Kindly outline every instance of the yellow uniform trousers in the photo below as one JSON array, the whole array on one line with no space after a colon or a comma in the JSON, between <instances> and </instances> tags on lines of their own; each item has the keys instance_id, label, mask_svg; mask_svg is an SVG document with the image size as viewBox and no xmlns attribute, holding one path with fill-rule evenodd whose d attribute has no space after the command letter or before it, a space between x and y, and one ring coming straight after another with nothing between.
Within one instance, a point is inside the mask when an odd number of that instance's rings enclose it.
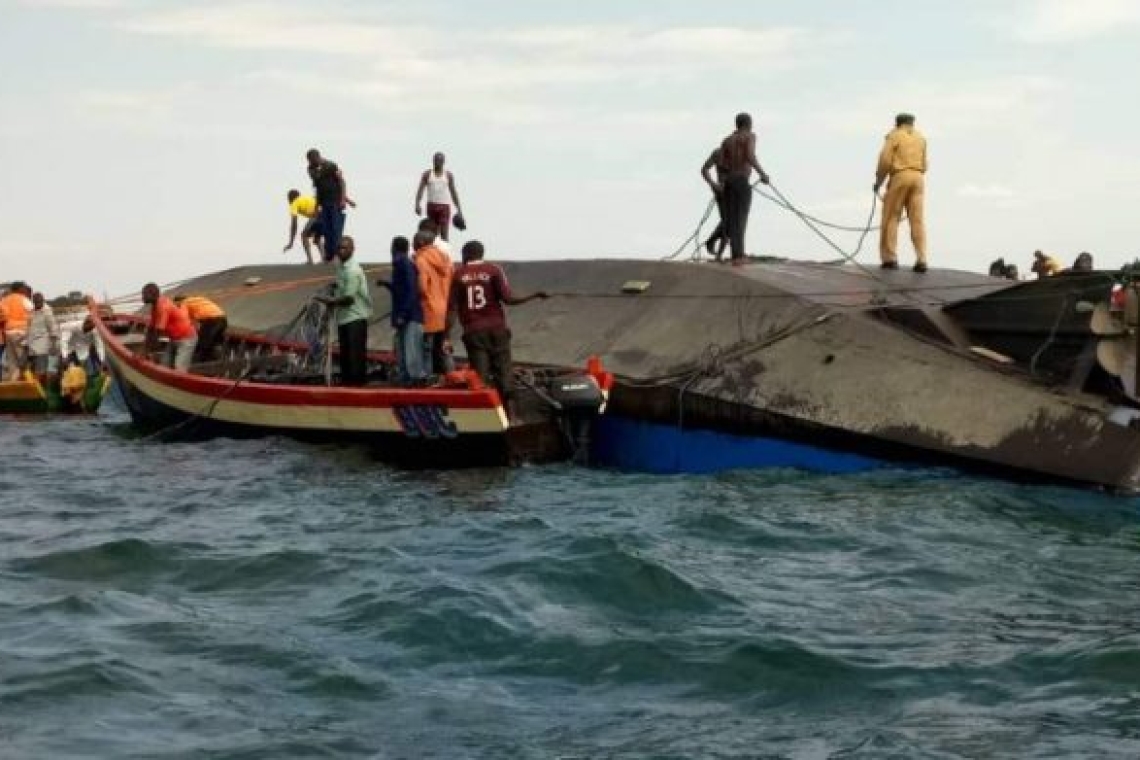
<instances>
[{"instance_id":1,"label":"yellow uniform trousers","mask_svg":"<svg viewBox=\"0 0 1140 760\"><path fill-rule=\"evenodd\" d=\"M903 170L893 174L890 178L884 202L880 240L880 254L882 263L897 263L897 246L898 230L902 214L905 209L908 219L912 241L916 254L916 263L926 264L926 237L924 217L924 197L925 191L924 174L916 170Z\"/></svg>"}]
</instances>

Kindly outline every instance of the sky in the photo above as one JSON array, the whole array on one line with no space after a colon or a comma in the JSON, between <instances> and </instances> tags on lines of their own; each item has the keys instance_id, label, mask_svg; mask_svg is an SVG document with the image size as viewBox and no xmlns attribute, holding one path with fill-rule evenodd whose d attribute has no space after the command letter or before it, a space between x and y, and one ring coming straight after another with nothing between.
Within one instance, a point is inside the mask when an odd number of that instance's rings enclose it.
<instances>
[{"instance_id":1,"label":"sky","mask_svg":"<svg viewBox=\"0 0 1140 760\"><path fill-rule=\"evenodd\" d=\"M0 280L25 279L49 295L71 290L113 295L243 264L304 261L300 248L283 255L288 228L285 192L309 189L303 153L313 146L340 165L357 206L346 225L365 261L385 260L392 235L412 233L416 182L437 149L449 156L469 227L465 237L483 240L490 259L659 258L674 252L696 225L710 198L698 168L741 110L755 116L759 159L785 197L811 214L848 226L866 223L877 153L897 111L913 112L928 141L927 216L931 266L983 271L998 255L1027 268L1038 247L1070 261L1082 250L1092 251L1099 267L1117 266L1140 255L1140 101L1133 78L1140 67L1140 0L797 0L722 0L710 4L681 0L321 0L260 2L193 0L0 0ZM755 254L830 261L836 254L791 214L757 197L749 226L748 249ZM877 262L877 243L870 238L859 260ZM850 252L859 236L840 233L835 242ZM903 229L902 262L912 260Z\"/></svg>"}]
</instances>

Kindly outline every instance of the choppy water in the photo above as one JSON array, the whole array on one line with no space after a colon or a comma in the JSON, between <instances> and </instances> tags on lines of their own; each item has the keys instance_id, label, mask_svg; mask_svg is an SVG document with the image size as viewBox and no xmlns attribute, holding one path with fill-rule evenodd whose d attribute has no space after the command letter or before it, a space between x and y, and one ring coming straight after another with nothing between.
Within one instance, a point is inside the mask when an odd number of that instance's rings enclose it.
<instances>
[{"instance_id":1,"label":"choppy water","mask_svg":"<svg viewBox=\"0 0 1140 760\"><path fill-rule=\"evenodd\" d=\"M1025 487L928 471L883 471L860 476L828 477L789 472L737 473L711 477L654 477L560 467L430 474L391 471L356 450L272 440L171 445L130 441L117 419L0 424L0 758L766 758L1139 757L1140 741L1140 511L1134 501L1063 489Z\"/></svg>"}]
</instances>

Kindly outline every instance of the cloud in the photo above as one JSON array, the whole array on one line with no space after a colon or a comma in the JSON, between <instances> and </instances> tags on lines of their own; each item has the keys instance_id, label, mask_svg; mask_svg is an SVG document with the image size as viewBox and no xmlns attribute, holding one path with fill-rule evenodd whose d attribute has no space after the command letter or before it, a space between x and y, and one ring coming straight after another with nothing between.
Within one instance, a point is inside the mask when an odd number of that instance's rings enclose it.
<instances>
[{"instance_id":1,"label":"cloud","mask_svg":"<svg viewBox=\"0 0 1140 760\"><path fill-rule=\"evenodd\" d=\"M715 98L709 89L747 86L759 79L818 58L831 45L830 37L793 26L719 27L662 27L633 24L595 24L477 28L388 23L367 11L326 13L307 5L282 5L251 2L141 11L117 19L115 26L135 34L171 38L191 45L256 53L274 53L272 66L242 75L245 82L305 97L336 98L349 107L409 118L421 115L475 121L494 126L556 126L577 120L587 131L599 123L631 129L640 117L649 128L660 129L663 118L701 109L701 99ZM686 105L672 102L679 92L689 93Z\"/></svg>"},{"instance_id":2,"label":"cloud","mask_svg":"<svg viewBox=\"0 0 1140 760\"><path fill-rule=\"evenodd\" d=\"M694 79L718 68L772 72L790 67L820 48L820 39L797 27L730 28L726 27L645 28L631 25L591 25L494 29L383 24L362 16L334 18L310 8L248 3L222 6L199 6L144 13L120 20L118 27L139 34L170 37L209 47L323 56L325 63L352 58L361 69L347 78L358 80L361 90L386 98L416 93L422 87L449 81L461 82L463 87L508 91L519 88L593 84L599 82L656 82Z\"/></svg>"},{"instance_id":3,"label":"cloud","mask_svg":"<svg viewBox=\"0 0 1140 760\"><path fill-rule=\"evenodd\" d=\"M1016 194L1012 189L1003 185L993 184L986 185L966 184L956 189L955 194L960 197L964 198L994 200L1006 200L1013 199Z\"/></svg>"},{"instance_id":4,"label":"cloud","mask_svg":"<svg viewBox=\"0 0 1140 760\"><path fill-rule=\"evenodd\" d=\"M1040 0L1030 6L1022 17L1013 20L1013 30L1016 38L1026 42L1043 44L1076 42L1117 33L1129 27L1140 25L1140 3L1134 0L1049 0Z\"/></svg>"},{"instance_id":5,"label":"cloud","mask_svg":"<svg viewBox=\"0 0 1140 760\"><path fill-rule=\"evenodd\" d=\"M1000 125L1016 126L1032 123L1047 116L1057 105L1069 85L1062 80L1041 76L1012 75L975 79L918 79L895 82L888 88L879 88L873 96L848 105L828 108L824 124L834 131L848 133L884 132L893 124L893 115L903 108L916 114L920 128L931 135L993 129Z\"/></svg>"},{"instance_id":6,"label":"cloud","mask_svg":"<svg viewBox=\"0 0 1140 760\"><path fill-rule=\"evenodd\" d=\"M126 7L126 0L16 0L21 5L33 8L53 9L104 10Z\"/></svg>"}]
</instances>

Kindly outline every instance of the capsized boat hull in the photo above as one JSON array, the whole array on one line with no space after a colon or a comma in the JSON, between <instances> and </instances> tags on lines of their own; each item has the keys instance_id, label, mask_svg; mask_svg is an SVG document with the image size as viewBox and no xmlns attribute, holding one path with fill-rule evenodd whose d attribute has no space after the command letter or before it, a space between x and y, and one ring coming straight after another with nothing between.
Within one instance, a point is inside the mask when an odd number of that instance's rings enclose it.
<instances>
[{"instance_id":1,"label":"capsized boat hull","mask_svg":"<svg viewBox=\"0 0 1140 760\"><path fill-rule=\"evenodd\" d=\"M1104 291L1104 282L1060 278L1043 286L936 268L926 273L786 260L732 267L628 259L504 262L504 269L517 291L555 290L555 297L510 310L515 361L545 366L578 366L597 355L619 379L607 412L658 430L725 434L750 453L704 458L700 471L745 459L749 466L784 465L787 456L758 456L756 444L773 440L877 460L940 464L1028 480L1065 481L1130 492L1140 488L1140 430L1127 417L1135 408L1104 390L1104 373L1088 372L1084 360L1091 339L1083 303ZM234 325L269 334L290 323L313 289L311 270L303 267L243 267L184 282L181 290L220 295ZM595 447L603 452L622 448L603 423L595 436ZM649 455L673 445L672 432L656 440L639 434ZM372 293L378 311L388 308L389 294L378 286ZM388 348L388 331L372 331L372 349ZM703 446L700 437L686 440L684 446ZM813 465L796 454L794 467ZM693 461L688 452L676 462Z\"/></svg>"}]
</instances>

